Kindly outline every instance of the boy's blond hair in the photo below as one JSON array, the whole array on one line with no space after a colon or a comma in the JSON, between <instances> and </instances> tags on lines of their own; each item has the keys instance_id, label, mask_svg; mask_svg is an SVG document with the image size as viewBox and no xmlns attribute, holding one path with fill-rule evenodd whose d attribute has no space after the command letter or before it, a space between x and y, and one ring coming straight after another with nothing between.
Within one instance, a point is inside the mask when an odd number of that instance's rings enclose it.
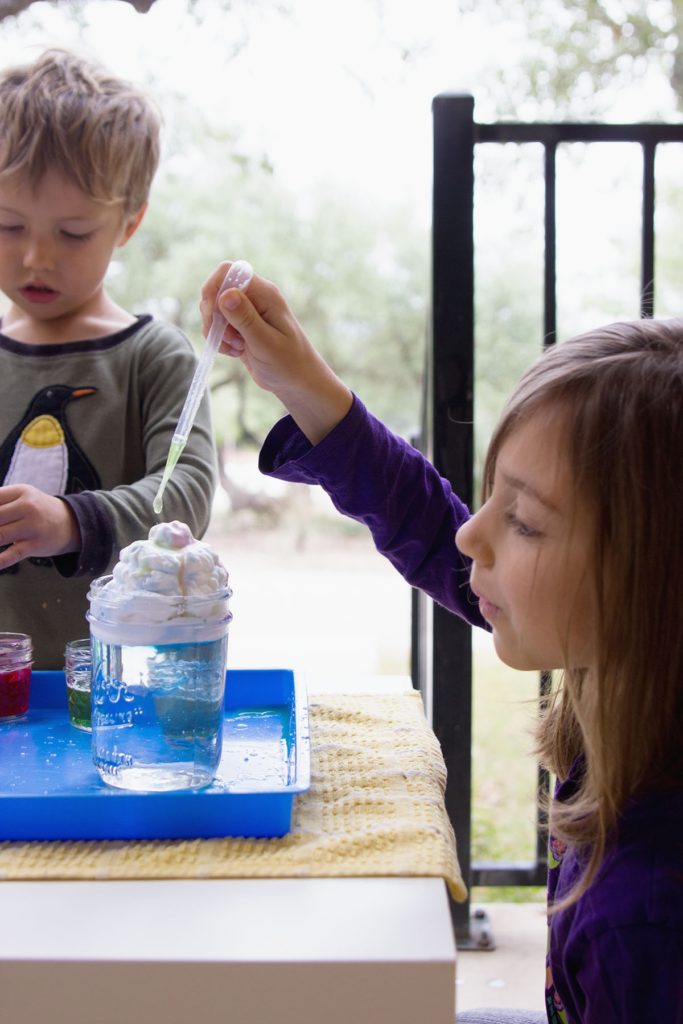
<instances>
[{"instance_id":1,"label":"boy's blond hair","mask_svg":"<svg viewBox=\"0 0 683 1024\"><path fill-rule=\"evenodd\" d=\"M125 215L136 212L147 202L150 188L159 160L160 116L152 101L133 85L114 76L103 68L64 50L50 49L31 65L8 69L0 74L0 180L20 176L36 188L47 171L57 170L92 198L108 204L120 202Z\"/></svg>"}]
</instances>

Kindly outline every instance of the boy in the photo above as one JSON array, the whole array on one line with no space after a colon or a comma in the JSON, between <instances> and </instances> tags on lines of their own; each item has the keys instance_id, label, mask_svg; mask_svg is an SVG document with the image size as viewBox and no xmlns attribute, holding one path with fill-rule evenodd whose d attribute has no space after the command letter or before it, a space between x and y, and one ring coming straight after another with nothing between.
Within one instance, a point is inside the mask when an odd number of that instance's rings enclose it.
<instances>
[{"instance_id":1,"label":"boy","mask_svg":"<svg viewBox=\"0 0 683 1024\"><path fill-rule=\"evenodd\" d=\"M109 570L122 546L147 535L155 520L152 503L196 361L191 342L175 327L124 311L108 294L103 281L114 252L131 238L142 221L159 155L159 116L150 101L133 87L67 52L48 51L32 65L0 73L0 288L9 301L0 326L0 629L32 635L35 668L62 668L65 642L87 634L87 593L91 579ZM215 482L215 457L208 399L204 399L186 447L165 493L164 518L183 520L198 538L207 528Z\"/></svg>"}]
</instances>

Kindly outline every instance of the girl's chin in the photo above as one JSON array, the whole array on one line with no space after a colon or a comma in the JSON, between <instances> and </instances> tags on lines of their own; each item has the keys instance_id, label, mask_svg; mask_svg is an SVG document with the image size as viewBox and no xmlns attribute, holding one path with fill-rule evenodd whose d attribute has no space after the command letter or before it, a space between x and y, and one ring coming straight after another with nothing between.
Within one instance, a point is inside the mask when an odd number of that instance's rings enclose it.
<instances>
[{"instance_id":1,"label":"girl's chin","mask_svg":"<svg viewBox=\"0 0 683 1024\"><path fill-rule=\"evenodd\" d=\"M493 635L494 648L499 659L507 666L518 671L546 671L547 667L538 660L533 658L530 654L522 650L516 649L511 649L510 645L499 635L498 635L494 627Z\"/></svg>"}]
</instances>

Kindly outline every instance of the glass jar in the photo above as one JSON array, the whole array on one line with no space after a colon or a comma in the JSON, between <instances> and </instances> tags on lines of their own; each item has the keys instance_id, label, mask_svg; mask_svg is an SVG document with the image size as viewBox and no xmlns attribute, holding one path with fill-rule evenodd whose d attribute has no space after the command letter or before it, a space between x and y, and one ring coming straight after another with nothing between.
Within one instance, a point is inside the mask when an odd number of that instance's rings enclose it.
<instances>
[{"instance_id":1,"label":"glass jar","mask_svg":"<svg viewBox=\"0 0 683 1024\"><path fill-rule=\"evenodd\" d=\"M0 722L11 722L25 717L28 713L32 662L32 643L29 634L2 632L0 636Z\"/></svg>"},{"instance_id":2,"label":"glass jar","mask_svg":"<svg viewBox=\"0 0 683 1024\"><path fill-rule=\"evenodd\" d=\"M202 788L212 783L221 757L228 630L232 616L227 606L231 591L228 587L208 596L168 596L144 592L127 612L118 596L106 590L110 575L93 581L89 594L89 619L92 647L92 722L94 763L102 779L111 786L128 790L153 791Z\"/></svg>"},{"instance_id":3,"label":"glass jar","mask_svg":"<svg viewBox=\"0 0 683 1024\"><path fill-rule=\"evenodd\" d=\"M64 669L66 681L69 716L72 725L84 731L91 731L91 642L89 637L66 642L64 661Z\"/></svg>"}]
</instances>

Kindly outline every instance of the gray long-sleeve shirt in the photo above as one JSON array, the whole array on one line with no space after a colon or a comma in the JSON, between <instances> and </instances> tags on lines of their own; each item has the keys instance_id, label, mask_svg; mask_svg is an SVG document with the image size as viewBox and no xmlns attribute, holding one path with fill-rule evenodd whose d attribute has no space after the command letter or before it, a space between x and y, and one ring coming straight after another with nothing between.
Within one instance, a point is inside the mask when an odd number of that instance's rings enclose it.
<instances>
[{"instance_id":1,"label":"gray long-sleeve shirt","mask_svg":"<svg viewBox=\"0 0 683 1024\"><path fill-rule=\"evenodd\" d=\"M80 552L51 559L26 560L0 573L0 630L27 632L33 637L35 668L62 668L65 641L87 635L87 593L91 579L110 570L123 546L146 536L158 518L151 509L178 419L197 362L189 339L177 328L142 315L132 326L105 337L50 346L20 343L0 333L0 484L30 483L46 492L63 496L73 510L80 526L82 545ZM215 483L215 452L208 399L205 395L184 451L166 488L162 518L185 521L195 536L201 537L208 526Z\"/></svg>"}]
</instances>

